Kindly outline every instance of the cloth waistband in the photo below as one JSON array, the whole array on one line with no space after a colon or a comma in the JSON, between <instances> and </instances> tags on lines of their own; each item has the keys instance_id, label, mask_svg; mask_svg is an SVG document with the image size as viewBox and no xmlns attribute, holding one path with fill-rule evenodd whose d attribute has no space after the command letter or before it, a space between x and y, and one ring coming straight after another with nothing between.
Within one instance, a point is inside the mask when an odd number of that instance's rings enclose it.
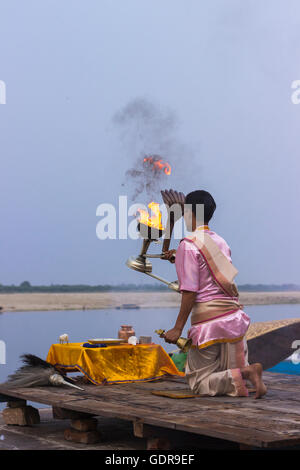
<instances>
[{"instance_id":1,"label":"cloth waistband","mask_svg":"<svg viewBox=\"0 0 300 470\"><path fill-rule=\"evenodd\" d=\"M214 299L206 302L196 302L193 308L191 318L191 325L197 324L218 318L235 312L244 308L239 302L232 299Z\"/></svg>"}]
</instances>

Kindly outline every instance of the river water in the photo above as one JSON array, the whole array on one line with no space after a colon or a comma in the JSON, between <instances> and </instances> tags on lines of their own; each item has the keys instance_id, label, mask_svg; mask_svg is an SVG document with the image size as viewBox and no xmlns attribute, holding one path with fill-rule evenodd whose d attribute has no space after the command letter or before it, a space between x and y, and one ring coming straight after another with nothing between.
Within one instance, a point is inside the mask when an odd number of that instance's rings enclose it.
<instances>
[{"instance_id":1,"label":"river water","mask_svg":"<svg viewBox=\"0 0 300 470\"><path fill-rule=\"evenodd\" d=\"M68 332L70 342L77 342L86 341L91 338L116 338L120 324L129 324L133 326L137 336L144 335L152 336L153 341L159 343L169 352L176 349L176 345L168 345L153 332L159 328L168 329L172 327L179 310L173 308L133 310L99 310L24 312L9 312L0 314L0 340L5 341L6 353L6 364L0 364L0 383L20 365L19 356L24 353L33 353L45 359L52 343L57 343L60 335ZM300 304L295 304L282 305L250 306L244 309L251 318L251 322L300 317ZM183 337L187 333L188 325L184 330Z\"/></svg>"}]
</instances>

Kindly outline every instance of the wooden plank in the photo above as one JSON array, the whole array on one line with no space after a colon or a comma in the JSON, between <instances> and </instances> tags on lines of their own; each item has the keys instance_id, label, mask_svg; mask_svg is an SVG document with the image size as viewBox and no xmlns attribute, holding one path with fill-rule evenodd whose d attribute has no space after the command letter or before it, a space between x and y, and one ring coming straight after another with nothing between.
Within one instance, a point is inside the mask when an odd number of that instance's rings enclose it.
<instances>
[{"instance_id":1,"label":"wooden plank","mask_svg":"<svg viewBox=\"0 0 300 470\"><path fill-rule=\"evenodd\" d=\"M146 425L169 429L178 430L258 447L267 447L300 444L300 399L295 394L294 387L300 385L300 377L293 381L290 377L277 374L266 374L265 380L269 388L269 394L261 400L256 400L252 398L226 397L198 397L194 400L180 400L152 395L151 391L174 391L178 394L188 390L184 380L165 380L157 382L138 383L108 386L83 385L84 392L70 390L65 388L46 387L31 389L5 389L6 395L52 405L71 410L110 417L115 417L135 422L139 419Z\"/></svg>"},{"instance_id":2,"label":"wooden plank","mask_svg":"<svg viewBox=\"0 0 300 470\"><path fill-rule=\"evenodd\" d=\"M4 403L9 401L11 400L11 396L3 394L4 393L0 393L0 402Z\"/></svg>"}]
</instances>

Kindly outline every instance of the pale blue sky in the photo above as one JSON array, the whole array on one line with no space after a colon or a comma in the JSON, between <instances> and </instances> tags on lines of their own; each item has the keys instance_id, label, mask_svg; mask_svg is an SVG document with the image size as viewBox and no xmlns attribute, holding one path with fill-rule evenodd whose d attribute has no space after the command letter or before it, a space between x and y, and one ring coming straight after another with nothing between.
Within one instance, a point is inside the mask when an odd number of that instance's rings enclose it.
<instances>
[{"instance_id":1,"label":"pale blue sky","mask_svg":"<svg viewBox=\"0 0 300 470\"><path fill-rule=\"evenodd\" d=\"M183 192L202 188L212 192L218 207L211 227L226 239L232 249L233 260L239 271L237 283L299 283L299 140L300 106L291 103L291 82L300 78L300 4L298 0L217 0L213 1L153 0L59 0L0 0L0 77L7 85L7 105L0 105L1 200L0 209L0 283L18 283L28 279L33 284L74 283L148 282L144 275L129 270L125 265L126 258L140 249L139 243L131 240L101 241L96 238L96 207L103 202L116 203L124 189L121 185L131 160L113 130L112 116L134 98L142 97L160 107L173 109L179 120L178 139L193 150L195 159L184 156L187 171L172 175L170 183ZM174 266L156 260L154 271L175 280Z\"/></svg>"}]
</instances>

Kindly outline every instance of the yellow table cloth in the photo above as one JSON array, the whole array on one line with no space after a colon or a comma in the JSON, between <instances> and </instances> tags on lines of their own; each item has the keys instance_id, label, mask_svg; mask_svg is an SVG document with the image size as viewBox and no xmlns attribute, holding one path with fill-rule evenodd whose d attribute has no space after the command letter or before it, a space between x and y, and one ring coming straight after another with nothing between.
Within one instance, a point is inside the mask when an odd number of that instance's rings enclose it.
<instances>
[{"instance_id":1,"label":"yellow table cloth","mask_svg":"<svg viewBox=\"0 0 300 470\"><path fill-rule=\"evenodd\" d=\"M124 383L139 381L148 381L158 379L166 375L184 376L185 374L179 371L167 353L160 345L152 344L131 345L127 344L109 346L101 348L88 348L82 346L83 343L71 343L67 344L54 344L51 346L47 356L47 361L55 365L70 371L77 370L81 372L93 383L97 385L103 384Z\"/></svg>"}]
</instances>

